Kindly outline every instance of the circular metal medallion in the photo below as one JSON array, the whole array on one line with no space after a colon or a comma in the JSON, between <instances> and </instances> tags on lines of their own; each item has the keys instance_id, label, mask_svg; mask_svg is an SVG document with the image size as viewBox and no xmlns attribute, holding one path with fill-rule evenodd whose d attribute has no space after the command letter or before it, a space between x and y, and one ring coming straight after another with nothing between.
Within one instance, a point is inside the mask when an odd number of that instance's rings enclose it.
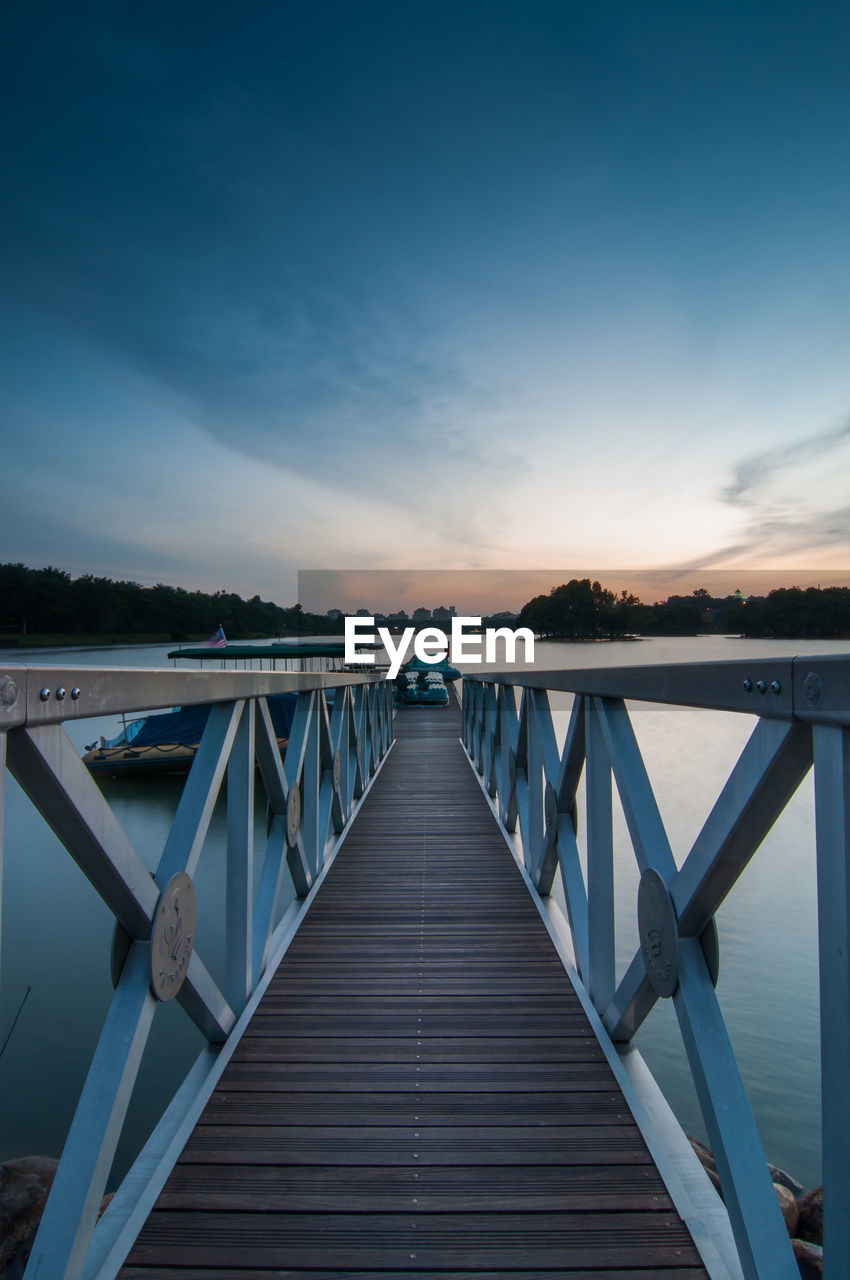
<instances>
[{"instance_id":1,"label":"circular metal medallion","mask_svg":"<svg viewBox=\"0 0 850 1280\"><path fill-rule=\"evenodd\" d=\"M821 677L814 671L809 671L804 680L802 686L804 695L806 699L811 705L816 706L821 700L823 693L823 683Z\"/></svg>"},{"instance_id":2,"label":"circular metal medallion","mask_svg":"<svg viewBox=\"0 0 850 1280\"><path fill-rule=\"evenodd\" d=\"M638 892L638 925L641 948L649 981L656 993L663 998L672 996L678 985L679 960L678 929L674 908L663 879L655 870L648 868L642 875Z\"/></svg>"},{"instance_id":3,"label":"circular metal medallion","mask_svg":"<svg viewBox=\"0 0 850 1280\"><path fill-rule=\"evenodd\" d=\"M297 783L293 783L290 788L287 803L287 840L290 847L296 847L300 823L300 791Z\"/></svg>"},{"instance_id":4,"label":"circular metal medallion","mask_svg":"<svg viewBox=\"0 0 850 1280\"><path fill-rule=\"evenodd\" d=\"M196 900L192 881L185 872L177 872L162 891L153 922L151 934L151 987L154 994L161 1001L168 1001L178 994L186 975L193 950L196 921Z\"/></svg>"},{"instance_id":5,"label":"circular metal medallion","mask_svg":"<svg viewBox=\"0 0 850 1280\"><path fill-rule=\"evenodd\" d=\"M17 700L19 690L16 682L11 676L4 674L0 681L0 700L3 706L10 707L14 705Z\"/></svg>"}]
</instances>

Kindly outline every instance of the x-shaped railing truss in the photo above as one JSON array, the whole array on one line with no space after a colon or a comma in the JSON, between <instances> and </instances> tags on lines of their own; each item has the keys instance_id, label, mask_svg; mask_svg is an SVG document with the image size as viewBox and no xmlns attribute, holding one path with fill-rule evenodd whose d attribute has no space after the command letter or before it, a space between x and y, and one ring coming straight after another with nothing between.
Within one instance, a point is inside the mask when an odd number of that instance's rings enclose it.
<instances>
[{"instance_id":1,"label":"x-shaped railing truss","mask_svg":"<svg viewBox=\"0 0 850 1280\"><path fill-rule=\"evenodd\" d=\"M797 1280L798 1273L754 1121L715 993L718 955L714 915L812 764L812 728L800 720L760 719L680 868L676 864L625 704L618 698L576 695L563 748L559 752L546 689L524 688L517 708L514 686L475 681L465 689L464 728L466 746L508 833L519 827L525 868L542 897L548 895L559 865L579 973L613 1041L630 1041L661 994L671 994L716 1163L744 1274L750 1280ZM646 959L656 939L643 940L619 985L615 983L612 775L616 785L639 870L668 900L667 916L672 925L672 992L658 992ZM576 791L585 771L588 881L583 875L576 836Z\"/></svg>"},{"instance_id":2,"label":"x-shaped railing truss","mask_svg":"<svg viewBox=\"0 0 850 1280\"><path fill-rule=\"evenodd\" d=\"M288 878L290 894L305 897L392 740L392 707L390 686L384 682L336 687L330 708L324 690L299 692L285 757L281 757L265 696L213 704L155 872L145 866L60 723L21 725L4 734L8 769L115 916L116 935L112 950L115 990L70 1129L25 1276L68 1280L81 1274L158 1001L152 989L151 940L157 910L175 876L194 876L225 774L227 795L225 965L224 992L215 982L194 945L176 998L212 1045L225 1042L263 973ZM253 890L255 762L267 796L267 841L256 897Z\"/></svg>"}]
</instances>

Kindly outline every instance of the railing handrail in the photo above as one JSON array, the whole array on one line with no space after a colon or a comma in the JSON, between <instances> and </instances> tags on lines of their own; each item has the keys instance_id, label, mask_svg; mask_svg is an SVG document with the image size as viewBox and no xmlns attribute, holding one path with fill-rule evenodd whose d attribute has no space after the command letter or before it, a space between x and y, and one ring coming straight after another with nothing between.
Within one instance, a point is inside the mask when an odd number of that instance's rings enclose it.
<instances>
[{"instance_id":1,"label":"railing handrail","mask_svg":"<svg viewBox=\"0 0 850 1280\"><path fill-rule=\"evenodd\" d=\"M521 667L507 670L463 671L464 681L623 699L744 713L770 719L801 719L813 723L850 723L850 652L838 655L800 655L783 658L728 659L719 661L524 671Z\"/></svg>"},{"instance_id":2,"label":"railing handrail","mask_svg":"<svg viewBox=\"0 0 850 1280\"><path fill-rule=\"evenodd\" d=\"M78 719L123 712L141 712L174 706L227 701L292 692L301 692L374 683L383 677L369 673L181 670L166 668L87 667L7 664L0 667L0 732L25 725L56 724Z\"/></svg>"}]
</instances>

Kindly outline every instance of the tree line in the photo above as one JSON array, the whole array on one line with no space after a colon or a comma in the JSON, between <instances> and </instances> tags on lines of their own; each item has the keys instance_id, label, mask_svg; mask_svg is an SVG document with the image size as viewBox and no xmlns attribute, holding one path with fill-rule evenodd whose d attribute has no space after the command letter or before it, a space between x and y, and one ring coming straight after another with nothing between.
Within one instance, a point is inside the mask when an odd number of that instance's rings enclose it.
<instances>
[{"instance_id":1,"label":"tree line","mask_svg":"<svg viewBox=\"0 0 850 1280\"><path fill-rule=\"evenodd\" d=\"M524 604L516 624L529 627L543 639L607 640L639 635L685 636L710 633L731 634L752 638L823 638L850 639L850 587L779 588L762 597L744 598L740 592L720 597L712 596L706 588L698 588L689 596L672 595L665 601L647 605L625 590L617 594L587 578L571 580Z\"/></svg>"},{"instance_id":2,"label":"tree line","mask_svg":"<svg viewBox=\"0 0 850 1280\"><path fill-rule=\"evenodd\" d=\"M245 601L236 593L189 591L161 583L148 588L132 581L121 581L85 574L73 579L69 573L51 566L33 570L19 563L0 564L0 634L17 639L47 635L75 637L154 637L176 642L206 638L221 625L228 640L286 635L330 633L343 628L326 617L305 613L298 604L286 608L261 600L258 594Z\"/></svg>"},{"instance_id":3,"label":"tree line","mask_svg":"<svg viewBox=\"0 0 850 1280\"><path fill-rule=\"evenodd\" d=\"M286 608L254 596L247 600L228 592L204 593L161 584L152 587L85 574L73 579L69 573L51 566L33 570L19 563L0 564L0 631L7 644L38 636L155 638L178 642L203 639L221 626L229 640L277 636L343 633L344 618L305 613L297 603ZM616 593L587 578L570 580L524 604L515 625L530 627L541 639L606 640L638 635L688 636L713 632L763 638L850 638L850 587L779 588L762 597L743 598L740 592L716 598L704 588L648 605L626 590ZM492 624L501 626L506 619L500 615Z\"/></svg>"}]
</instances>

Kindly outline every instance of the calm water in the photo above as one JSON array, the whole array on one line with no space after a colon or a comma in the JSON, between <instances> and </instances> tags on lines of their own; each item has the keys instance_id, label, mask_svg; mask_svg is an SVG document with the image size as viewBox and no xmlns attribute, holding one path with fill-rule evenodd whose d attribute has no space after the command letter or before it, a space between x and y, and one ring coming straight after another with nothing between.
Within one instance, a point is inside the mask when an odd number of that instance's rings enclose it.
<instances>
[{"instance_id":1,"label":"calm water","mask_svg":"<svg viewBox=\"0 0 850 1280\"><path fill-rule=\"evenodd\" d=\"M28 985L32 988L0 1065L0 1159L29 1153L58 1154L111 996L108 960L113 918L11 779L7 779L0 1019L0 1044L5 1038ZM820 1180L816 903L813 794L810 777L805 781L717 915L722 960L718 994L769 1159L811 1186ZM632 717L677 863L683 860L754 724L738 715L633 704ZM750 642L708 636L692 640L658 640L602 645L538 645L535 666L540 669L841 652L848 646L829 642ZM202 1039L176 1004L159 1010L115 1170L123 1171L200 1046ZM103 791L147 866L155 867L179 797L181 780L104 781ZM671 1002L659 1002L637 1041L686 1129L705 1136ZM223 963L214 922L222 919L225 829L223 808L216 813L198 871L199 951L219 980ZM616 811L618 965L622 973L635 952L637 870L621 813ZM0 654L2 662L163 667L167 645L132 648ZM73 723L68 732L80 751L100 734L115 735L119 718ZM570 701L566 694L552 697L557 732L565 733ZM264 814L258 811L258 854Z\"/></svg>"}]
</instances>

